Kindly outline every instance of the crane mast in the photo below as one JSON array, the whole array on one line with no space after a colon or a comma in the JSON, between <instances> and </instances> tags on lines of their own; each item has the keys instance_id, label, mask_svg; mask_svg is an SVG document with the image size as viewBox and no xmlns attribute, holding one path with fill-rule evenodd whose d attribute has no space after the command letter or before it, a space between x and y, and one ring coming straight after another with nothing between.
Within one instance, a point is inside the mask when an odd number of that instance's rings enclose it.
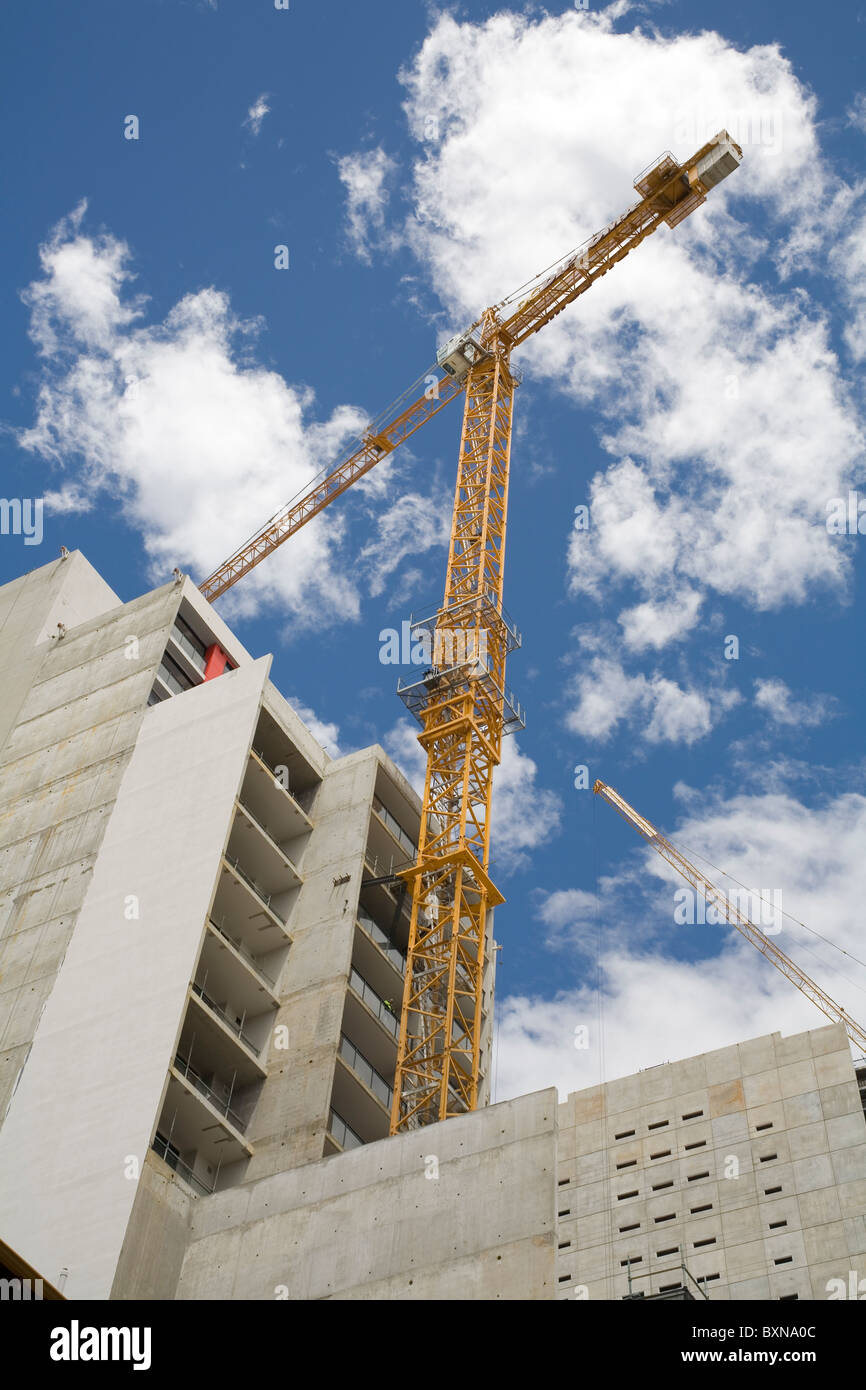
<instances>
[{"instance_id":1,"label":"crane mast","mask_svg":"<svg viewBox=\"0 0 866 1390\"><path fill-rule=\"evenodd\" d=\"M611 787L597 779L592 789L609 804L697 891L710 903L717 907L727 921L828 1017L835 1023L842 1023L850 1040L866 1053L866 1031L814 981L804 972L719 889L664 836Z\"/></svg>"},{"instance_id":2,"label":"crane mast","mask_svg":"<svg viewBox=\"0 0 866 1390\"><path fill-rule=\"evenodd\" d=\"M473 1110L478 1104L485 973L491 942L492 909L505 900L490 878L491 811L494 768L500 763L503 736L523 726L522 710L505 685L506 658L521 642L503 607L504 564L514 396L517 384L510 355L663 224L674 227L705 201L707 193L739 166L743 152L723 130L682 164L667 151L634 182L640 201L522 292L486 310L475 325L446 344L436 358L443 375L407 406L404 399L369 428L356 448L325 477L274 517L199 587L207 599L216 599L462 392L464 412L443 606L413 626L430 640L432 663L422 680L397 689L422 728L418 737L427 757L417 861L399 873L413 894L391 1122L391 1134Z\"/></svg>"},{"instance_id":3,"label":"crane mast","mask_svg":"<svg viewBox=\"0 0 866 1390\"><path fill-rule=\"evenodd\" d=\"M422 725L419 739L427 758L417 862L403 874L412 891L412 908L391 1120L392 1135L475 1109L478 1100L485 964L490 948L490 910L505 900L489 876L493 774L500 760L503 735L523 726L522 713L505 686L506 656L520 642L502 608L508 489L515 383L511 367L511 351L543 327L664 222L674 226L704 201L708 190L737 168L743 153L723 131L682 167L667 153L635 182L642 200L548 275L504 318L499 305L484 311L479 334L452 339L439 354L440 366L466 381L466 394L444 602L433 623L433 640L461 632L486 635L487 658L434 666L427 680L399 692Z\"/></svg>"}]
</instances>

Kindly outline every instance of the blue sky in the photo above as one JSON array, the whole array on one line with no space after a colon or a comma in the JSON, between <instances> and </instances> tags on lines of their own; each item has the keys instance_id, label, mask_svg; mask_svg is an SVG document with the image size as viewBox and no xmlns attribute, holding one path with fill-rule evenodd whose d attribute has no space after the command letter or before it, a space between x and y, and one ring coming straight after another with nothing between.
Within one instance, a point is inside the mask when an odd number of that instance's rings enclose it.
<instances>
[{"instance_id":1,"label":"blue sky","mask_svg":"<svg viewBox=\"0 0 866 1390\"><path fill-rule=\"evenodd\" d=\"M675 922L675 884L609 808L573 785L576 764L609 782L666 831L840 947L863 958L864 861L863 536L828 533L827 505L854 490L864 501L862 360L866 354L865 8L796 6L661 4L531 7L294 0L285 12L262 0L143 0L134 6L87 1L11 11L3 17L4 257L0 359L0 454L5 497L46 498L43 545L0 536L0 583L55 557L60 544L82 549L125 600L168 578L176 563L200 580L344 447L372 416L428 369L440 341L628 207L633 177L667 147L683 159L725 123L744 146L743 167L681 228L661 231L522 351L512 475L505 602L525 636L508 674L528 713L528 730L509 746L498 784L494 874L508 898L500 913L498 1095L556 1083L564 1090L762 1032L816 1026L821 1018L754 950L717 927ZM416 777L419 752L394 690L397 670L379 663L379 632L440 599L460 422L456 404L235 589L223 611L252 652L275 651L273 679L344 752L378 740ZM866 1017L866 970L787 918L777 941L853 1013ZM574 507L590 506L590 530L574 533ZM573 1047L578 1026L590 1025L590 1048ZM277 245L289 247L290 269L274 268ZM139 118L139 139L123 138L128 115Z\"/></svg>"}]
</instances>

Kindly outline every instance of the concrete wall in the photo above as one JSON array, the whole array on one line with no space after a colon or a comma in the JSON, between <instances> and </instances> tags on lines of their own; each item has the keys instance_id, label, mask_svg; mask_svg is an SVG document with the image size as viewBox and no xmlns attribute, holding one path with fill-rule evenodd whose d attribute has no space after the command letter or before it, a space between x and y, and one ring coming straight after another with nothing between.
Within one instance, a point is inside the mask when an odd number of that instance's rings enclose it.
<instances>
[{"instance_id":1,"label":"concrete wall","mask_svg":"<svg viewBox=\"0 0 866 1390\"><path fill-rule=\"evenodd\" d=\"M0 611L6 616L0 634L3 675L0 712L3 740L0 750L0 1123L28 1052L41 1011L52 988L86 892L114 799L144 717L147 697L178 599L174 585L122 606L79 555L73 555L0 590ZM34 640L62 610L70 624L65 638ZM73 628L72 619L91 608L96 612Z\"/></svg>"},{"instance_id":2,"label":"concrete wall","mask_svg":"<svg viewBox=\"0 0 866 1390\"><path fill-rule=\"evenodd\" d=\"M561 1297L622 1298L628 1289L626 1260L631 1260L635 1292L653 1293L681 1278L681 1260L693 1277L719 1275L704 1285L711 1299L826 1299L828 1279L866 1273L866 1127L847 1037L839 1024L784 1038L777 1033L650 1070L571 1095L560 1108L558 1168L558 1288Z\"/></svg>"},{"instance_id":3,"label":"concrete wall","mask_svg":"<svg viewBox=\"0 0 866 1390\"><path fill-rule=\"evenodd\" d=\"M145 1159L160 1105L238 787L245 767L270 659L264 659L149 709L121 783L87 893L60 973L37 1028L30 1056L0 1135L0 1228L9 1242L55 1282L63 1266L68 1267L67 1297L108 1297L136 1193L138 1170Z\"/></svg>"},{"instance_id":4,"label":"concrete wall","mask_svg":"<svg viewBox=\"0 0 866 1390\"><path fill-rule=\"evenodd\" d=\"M76 626L119 606L122 602L80 553L75 552L67 558L42 567L0 588L0 666L3 676L0 698L0 748L13 727L23 700L50 646L46 645L61 621L68 627Z\"/></svg>"},{"instance_id":5,"label":"concrete wall","mask_svg":"<svg viewBox=\"0 0 866 1390\"><path fill-rule=\"evenodd\" d=\"M196 1203L177 1296L182 1299L374 1299L379 1300L550 1299L554 1289L554 1197L556 1093L551 1089L425 1128L422 1133L402 1135L222 1193Z\"/></svg>"}]
</instances>

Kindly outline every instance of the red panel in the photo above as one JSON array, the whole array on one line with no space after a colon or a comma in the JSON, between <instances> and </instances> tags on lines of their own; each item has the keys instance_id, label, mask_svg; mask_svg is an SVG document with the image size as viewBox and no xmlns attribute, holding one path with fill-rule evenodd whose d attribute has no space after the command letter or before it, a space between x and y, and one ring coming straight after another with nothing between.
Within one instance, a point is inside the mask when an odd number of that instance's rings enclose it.
<instances>
[{"instance_id":1,"label":"red panel","mask_svg":"<svg viewBox=\"0 0 866 1390\"><path fill-rule=\"evenodd\" d=\"M213 644L208 649L205 655L205 665L204 680L208 681L221 675L225 672L229 658L219 644Z\"/></svg>"}]
</instances>

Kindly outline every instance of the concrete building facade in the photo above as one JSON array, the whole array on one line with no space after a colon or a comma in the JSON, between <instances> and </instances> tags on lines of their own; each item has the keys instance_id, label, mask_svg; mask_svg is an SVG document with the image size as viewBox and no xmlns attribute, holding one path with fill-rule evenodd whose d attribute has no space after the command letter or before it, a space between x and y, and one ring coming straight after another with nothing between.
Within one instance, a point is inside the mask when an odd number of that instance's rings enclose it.
<instances>
[{"instance_id":1,"label":"concrete building facade","mask_svg":"<svg viewBox=\"0 0 866 1390\"><path fill-rule=\"evenodd\" d=\"M0 589L0 654L4 662L0 756L0 1226L13 1249L26 1248L38 1266L65 1274L68 1296L109 1297L114 1286L128 1225L142 1218L160 1249L189 1193L202 1196L371 1142L387 1135L408 935L408 902L391 873L414 860L421 806L411 786L379 747L331 760L269 680L270 658L253 659L186 578L124 605L77 552ZM488 1090L493 980L492 950L485 989L484 1100ZM155 1207L150 1169L171 1179ZM160 1289L171 1287L172 1270L162 1261Z\"/></svg>"},{"instance_id":2,"label":"concrete building facade","mask_svg":"<svg viewBox=\"0 0 866 1390\"><path fill-rule=\"evenodd\" d=\"M408 905L393 872L414 860L421 808L413 788L378 746L332 760L269 680L270 658L253 658L186 578L124 605L77 552L0 589L0 1182L0 1238L69 1298L164 1299L619 1299L624 1297L825 1298L829 1279L866 1278L866 1070L856 1073L843 1029L832 1025L784 1039L774 1034L576 1093L559 1105L554 1089L489 1106L495 952L488 952L481 1110L387 1139L408 931Z\"/></svg>"}]
</instances>

